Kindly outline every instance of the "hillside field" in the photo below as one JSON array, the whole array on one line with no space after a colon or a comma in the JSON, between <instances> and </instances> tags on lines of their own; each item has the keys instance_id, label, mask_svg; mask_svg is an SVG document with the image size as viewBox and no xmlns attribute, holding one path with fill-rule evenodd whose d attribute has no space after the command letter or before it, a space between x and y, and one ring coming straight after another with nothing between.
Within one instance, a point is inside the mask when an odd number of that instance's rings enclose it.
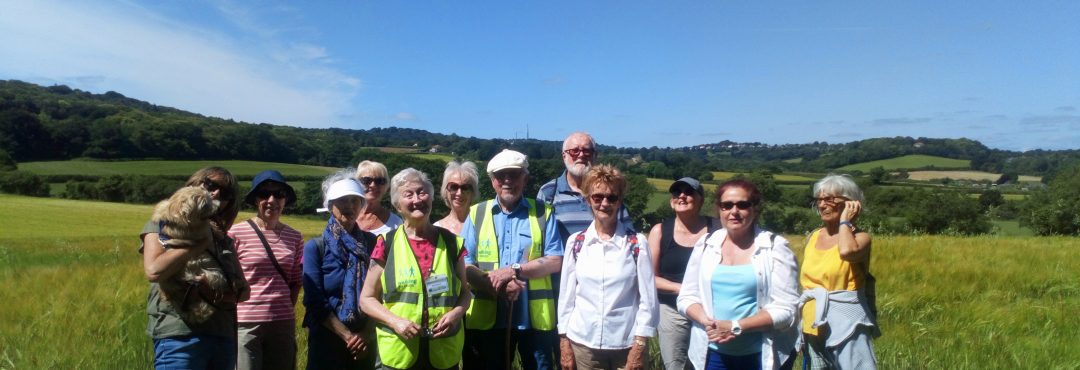
<instances>
[{"instance_id":1,"label":"hillside field","mask_svg":"<svg viewBox=\"0 0 1080 370\"><path fill-rule=\"evenodd\" d=\"M911 169L915 169L926 168L932 166L939 169L966 169L970 167L970 161L925 155L906 155L904 156L888 159L866 162L848 165L838 168L838 170L845 171L860 171L867 172L876 167L882 167L886 170Z\"/></svg>"},{"instance_id":2,"label":"hillside field","mask_svg":"<svg viewBox=\"0 0 1080 370\"><path fill-rule=\"evenodd\" d=\"M283 173L287 177L293 176L310 177L324 177L337 170L337 168L268 162L234 160L206 161L91 161L75 160L65 161L28 162L18 164L18 169L40 175L79 175L98 176L138 174L160 176L186 176L202 168L210 166L220 166L226 168L236 176L250 178L262 170L274 169Z\"/></svg>"},{"instance_id":3,"label":"hillside field","mask_svg":"<svg viewBox=\"0 0 1080 370\"><path fill-rule=\"evenodd\" d=\"M955 180L990 181L997 181L1001 176L1001 174L997 174L979 171L908 171L908 180L927 181L947 178ZM1040 182L1042 177L1034 176L1022 175L1018 177L1020 182Z\"/></svg>"},{"instance_id":4,"label":"hillside field","mask_svg":"<svg viewBox=\"0 0 1080 370\"><path fill-rule=\"evenodd\" d=\"M872 269L878 280L878 301L884 335L875 342L881 368L1011 369L1015 368L1076 369L1080 354L1072 347L1080 333L1080 317L1073 312L1080 304L1080 277L1073 266L1080 265L1080 238L906 236L875 237ZM148 369L152 360L151 340L143 334L146 326L145 299L147 286L137 251L137 232L152 210L147 206L0 195L0 221L4 226L0 239L0 304L0 368L31 368ZM284 221L309 236L320 230L324 221L286 217ZM299 366L305 367L306 332L298 330ZM805 236L790 235L792 248L800 257Z\"/></svg>"}]
</instances>

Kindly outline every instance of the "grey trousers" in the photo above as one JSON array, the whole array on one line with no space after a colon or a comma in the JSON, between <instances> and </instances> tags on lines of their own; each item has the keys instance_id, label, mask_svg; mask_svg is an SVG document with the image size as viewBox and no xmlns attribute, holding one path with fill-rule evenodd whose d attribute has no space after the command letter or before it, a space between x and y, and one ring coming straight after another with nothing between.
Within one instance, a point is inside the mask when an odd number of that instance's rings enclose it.
<instances>
[{"instance_id":1,"label":"grey trousers","mask_svg":"<svg viewBox=\"0 0 1080 370\"><path fill-rule=\"evenodd\" d=\"M243 370L284 369L295 370L297 347L295 337L295 320L284 320L280 321L251 323L238 323L238 348L236 370Z\"/></svg>"},{"instance_id":2,"label":"grey trousers","mask_svg":"<svg viewBox=\"0 0 1080 370\"><path fill-rule=\"evenodd\" d=\"M660 304L660 321L658 327L658 337L661 356L664 364L664 368L668 370L678 370L682 369L689 370L693 369L691 362L688 359L688 348L690 337L691 321L676 310L676 308L664 304Z\"/></svg>"}]
</instances>

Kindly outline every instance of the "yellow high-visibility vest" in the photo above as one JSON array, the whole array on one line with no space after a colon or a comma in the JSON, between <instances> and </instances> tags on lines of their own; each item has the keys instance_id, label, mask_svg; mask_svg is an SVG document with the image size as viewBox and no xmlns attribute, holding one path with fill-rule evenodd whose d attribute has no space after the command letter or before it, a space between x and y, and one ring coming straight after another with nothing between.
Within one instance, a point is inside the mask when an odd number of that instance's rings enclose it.
<instances>
[{"instance_id":1,"label":"yellow high-visibility vest","mask_svg":"<svg viewBox=\"0 0 1080 370\"><path fill-rule=\"evenodd\" d=\"M455 273L454 262L457 256L450 256L447 244L455 242L454 236L447 233L440 233L433 258L431 275L446 275L450 290L430 296L426 294L425 284L415 255L403 230L395 229L380 237L385 237L387 253L386 261L382 276L382 302L392 313L422 326L422 313L426 309L429 323L434 323L456 306L461 292L462 284ZM401 369L413 367L419 357L420 335L405 341L393 329L379 324L376 328L377 347L381 361L388 366ZM459 324L455 333L447 337L429 340L428 358L431 364L438 368L449 368L459 364L464 342L464 335Z\"/></svg>"},{"instance_id":2,"label":"yellow high-visibility vest","mask_svg":"<svg viewBox=\"0 0 1080 370\"><path fill-rule=\"evenodd\" d=\"M494 226L493 216L490 207L491 201L485 201L471 206L470 213L477 236L476 259L479 269L486 272L495 270L500 266L498 241ZM554 330L556 326L555 298L551 276L527 280L529 313L531 328L538 330ZM465 318L466 328L483 330L492 328L495 322L496 308L495 298L485 292L473 289L474 297ZM533 199L527 199L528 204L535 212L528 215L531 235L531 247L526 254L526 261L542 257L542 249L547 238L541 225L546 225L550 211L546 204L539 204Z\"/></svg>"}]
</instances>

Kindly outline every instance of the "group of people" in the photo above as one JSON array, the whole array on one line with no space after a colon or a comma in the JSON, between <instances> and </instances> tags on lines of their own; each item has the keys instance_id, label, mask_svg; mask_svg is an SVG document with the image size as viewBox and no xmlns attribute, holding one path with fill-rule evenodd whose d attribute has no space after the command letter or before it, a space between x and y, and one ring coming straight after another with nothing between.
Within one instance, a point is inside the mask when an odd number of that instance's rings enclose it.
<instances>
[{"instance_id":1,"label":"group of people","mask_svg":"<svg viewBox=\"0 0 1080 370\"><path fill-rule=\"evenodd\" d=\"M151 284L147 308L156 368L292 369L296 367L295 308L302 287L309 369L511 369L516 357L523 369L640 369L650 367L648 340L657 336L665 369L790 369L798 348L812 368L868 368L876 366L871 339L877 334L871 305L870 236L855 226L864 197L850 177L832 174L814 184L815 207L825 224L809 237L801 272L786 239L756 224L764 201L755 185L744 180L726 181L715 190L715 217L701 216L706 189L694 178L677 179L669 189L674 217L652 227L647 236L634 230L624 203L628 181L615 166L595 165L597 143L586 133L573 133L563 142L564 173L542 186L535 199L523 195L530 177L525 154L505 149L487 162L486 170L495 198L479 201L479 169L471 162L449 162L438 193L450 210L444 218L431 222L435 188L426 173L408 167L390 177L385 165L369 161L331 175L322 182L323 210L330 215L323 232L304 241L301 233L281 222L282 210L296 200L295 191L276 170L256 174L250 191L241 200L236 178L224 168L212 167L195 172L185 185L203 187L219 203L208 242L188 248L170 248L162 244L162 224L149 221L141 234L144 269ZM174 277L193 256L212 255L229 283L225 289L212 289L198 281L189 284L190 300L206 300L217 309L209 319L195 323L162 297L157 283ZM242 200L256 209L254 218L234 224ZM393 212L379 204L388 192Z\"/></svg>"}]
</instances>

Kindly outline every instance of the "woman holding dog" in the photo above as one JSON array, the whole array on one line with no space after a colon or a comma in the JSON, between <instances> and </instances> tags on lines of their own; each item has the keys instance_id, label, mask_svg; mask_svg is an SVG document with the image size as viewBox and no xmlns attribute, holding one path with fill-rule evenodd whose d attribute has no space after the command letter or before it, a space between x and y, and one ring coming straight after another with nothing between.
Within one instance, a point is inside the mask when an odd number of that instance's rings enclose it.
<instances>
[{"instance_id":1,"label":"woman holding dog","mask_svg":"<svg viewBox=\"0 0 1080 370\"><path fill-rule=\"evenodd\" d=\"M140 234L144 271L151 284L147 300L149 321L147 332L153 339L155 352L154 363L157 369L232 369L236 363L236 304L247 299L248 291L232 241L225 233L231 227L240 207L236 199L238 188L236 178L222 167L209 167L197 170L184 185L201 187L207 191L213 199L219 202L217 210L210 219L211 237L204 242L185 247L166 248L161 241L170 237L160 234L163 224L149 221ZM161 294L159 283L176 278L190 260L208 253L219 267L226 283L226 289L210 289L203 276L190 283L186 296L168 299ZM207 302L214 308L213 313L205 320L197 322L184 312L192 302ZM179 305L171 303L177 301L185 302Z\"/></svg>"},{"instance_id":2,"label":"woman holding dog","mask_svg":"<svg viewBox=\"0 0 1080 370\"><path fill-rule=\"evenodd\" d=\"M280 221L283 209L296 201L295 191L278 171L268 170L259 173L254 178L251 189L245 197L244 202L255 207L257 216L230 228L228 235L235 240L238 256L246 279L251 288L250 298L238 305L238 356L236 370L259 369L296 369L295 315L294 308L301 286L303 239L301 233Z\"/></svg>"},{"instance_id":3,"label":"woman holding dog","mask_svg":"<svg viewBox=\"0 0 1080 370\"><path fill-rule=\"evenodd\" d=\"M798 271L795 257L785 238L756 226L762 207L762 195L755 185L745 180L728 180L718 187L715 203L723 229L711 233L697 243L690 257L677 301L677 308L693 322L688 357L696 369L790 369L797 337Z\"/></svg>"},{"instance_id":4,"label":"woman holding dog","mask_svg":"<svg viewBox=\"0 0 1080 370\"><path fill-rule=\"evenodd\" d=\"M390 183L391 202L404 220L403 224L380 236L372 256L373 263L361 294L361 308L378 323L376 331L379 357L383 366L390 369L458 369L464 343L463 318L471 300L471 294L465 282L464 248L459 248L456 235L448 230L432 225L429 220L433 201L433 186L424 173L409 167L394 176Z\"/></svg>"},{"instance_id":5,"label":"woman holding dog","mask_svg":"<svg viewBox=\"0 0 1080 370\"><path fill-rule=\"evenodd\" d=\"M357 224L357 219L365 205L365 188L355 180L355 170L347 169L331 175L322 183L324 206L320 211L329 211L331 215L322 234L311 239L304 245L303 276L305 314L303 325L309 329L308 348L308 369L373 369L375 365L374 345L375 341L372 322L359 308L359 298L376 238L374 234L362 230Z\"/></svg>"},{"instance_id":6,"label":"woman holding dog","mask_svg":"<svg viewBox=\"0 0 1080 370\"><path fill-rule=\"evenodd\" d=\"M804 359L810 369L872 369L876 367L872 338L880 334L874 322L871 291L873 279L869 272L871 241L870 234L855 225L862 209L863 193L849 176L830 174L813 184L814 206L824 225L809 236L805 249L800 281L803 289L802 330L805 342ZM827 301L827 305L819 303Z\"/></svg>"},{"instance_id":7,"label":"woman holding dog","mask_svg":"<svg viewBox=\"0 0 1080 370\"><path fill-rule=\"evenodd\" d=\"M388 174L387 168L379 162L365 160L358 164L355 179L365 187L365 207L357 217L356 222L361 229L377 235L381 235L401 224L403 219L382 206L381 201L387 190Z\"/></svg>"}]
</instances>

